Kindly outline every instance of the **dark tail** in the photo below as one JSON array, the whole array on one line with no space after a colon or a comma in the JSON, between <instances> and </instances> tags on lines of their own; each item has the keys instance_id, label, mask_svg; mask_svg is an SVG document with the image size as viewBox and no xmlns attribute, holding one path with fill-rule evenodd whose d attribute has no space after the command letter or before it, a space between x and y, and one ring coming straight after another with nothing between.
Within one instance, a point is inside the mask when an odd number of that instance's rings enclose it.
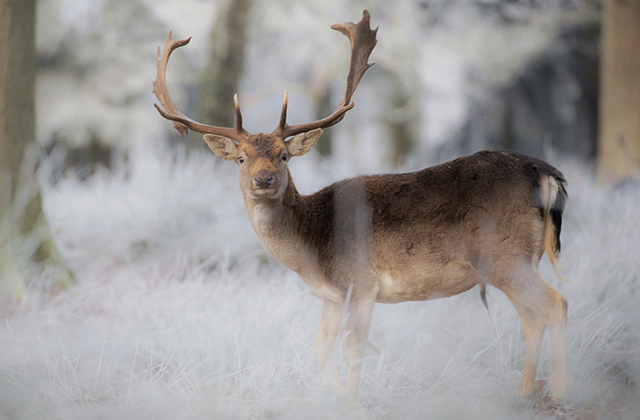
<instances>
[{"instance_id":1,"label":"dark tail","mask_svg":"<svg viewBox=\"0 0 640 420\"><path fill-rule=\"evenodd\" d=\"M557 268L558 258L561 248L560 236L562 224L562 214L567 200L566 181L561 177L550 175L543 175L540 180L540 200L543 222L543 241L544 249L547 254L555 273L561 280L566 281L559 272Z\"/></svg>"},{"instance_id":2,"label":"dark tail","mask_svg":"<svg viewBox=\"0 0 640 420\"><path fill-rule=\"evenodd\" d=\"M480 284L480 295L482 302L484 305L490 318L491 321L492 319L491 314L489 308L488 309L488 304L486 298L486 282L485 284L484 282Z\"/></svg>"}]
</instances>

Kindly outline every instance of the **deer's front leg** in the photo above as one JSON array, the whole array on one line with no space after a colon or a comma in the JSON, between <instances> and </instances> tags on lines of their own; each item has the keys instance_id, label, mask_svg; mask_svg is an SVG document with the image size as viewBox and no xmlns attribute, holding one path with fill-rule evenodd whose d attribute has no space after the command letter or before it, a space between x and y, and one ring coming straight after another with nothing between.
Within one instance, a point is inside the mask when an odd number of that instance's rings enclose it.
<instances>
[{"instance_id":1,"label":"deer's front leg","mask_svg":"<svg viewBox=\"0 0 640 420\"><path fill-rule=\"evenodd\" d=\"M350 395L353 399L357 401L359 393L359 389L363 355L371 324L373 305L375 302L375 298L352 301L349 307L346 323L345 352L348 364L347 388Z\"/></svg>"},{"instance_id":2,"label":"deer's front leg","mask_svg":"<svg viewBox=\"0 0 640 420\"><path fill-rule=\"evenodd\" d=\"M320 324L316 339L316 354L322 368L326 374L335 379L334 392L338 393L341 386L339 377L331 362L331 358L340 329L342 322L343 308L342 304L325 299L322 299L322 308Z\"/></svg>"}]
</instances>

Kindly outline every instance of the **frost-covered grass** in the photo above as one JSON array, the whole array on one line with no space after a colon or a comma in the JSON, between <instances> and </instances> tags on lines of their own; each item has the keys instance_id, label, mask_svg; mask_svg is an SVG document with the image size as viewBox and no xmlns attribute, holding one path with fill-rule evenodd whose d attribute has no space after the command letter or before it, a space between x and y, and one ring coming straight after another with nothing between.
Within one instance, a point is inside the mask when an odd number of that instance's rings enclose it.
<instances>
[{"instance_id":1,"label":"frost-covered grass","mask_svg":"<svg viewBox=\"0 0 640 420\"><path fill-rule=\"evenodd\" d=\"M504 295L491 287L488 298L494 321L490 321L475 289L456 297L427 302L375 306L370 348L366 354L359 410L355 411L331 392L332 383L320 371L313 348L321 304L296 276L265 255L249 225L237 185L237 168L209 153L187 157L141 148L132 154L130 169L98 174L82 184L70 176L55 186L45 186L46 209L60 244L82 279L76 287L62 292L48 284L46 273L33 281L25 301L1 309L4 321L0 328L0 419L199 419L238 418L531 419L554 415L567 418L638 418L640 398L634 384L640 379L640 220L640 190L631 186L619 191L596 188L588 169L570 160L554 162L568 177L570 200L565 213L562 262L569 284L558 281L544 258L541 275L569 299L569 372L571 381L565 411L541 411L539 404L520 401L517 395L525 348L520 319ZM336 161L323 162L308 155L292 165L297 187L306 193L358 171ZM550 375L550 348L545 338L538 378ZM344 375L344 359L338 360Z\"/></svg>"}]
</instances>

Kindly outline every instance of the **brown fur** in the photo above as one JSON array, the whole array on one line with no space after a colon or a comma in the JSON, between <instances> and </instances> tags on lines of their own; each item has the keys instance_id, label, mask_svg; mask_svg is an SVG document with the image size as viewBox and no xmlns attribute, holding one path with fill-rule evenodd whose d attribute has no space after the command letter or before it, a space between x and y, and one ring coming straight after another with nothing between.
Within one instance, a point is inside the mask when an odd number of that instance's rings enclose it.
<instances>
[{"instance_id":1,"label":"brown fur","mask_svg":"<svg viewBox=\"0 0 640 420\"><path fill-rule=\"evenodd\" d=\"M354 105L351 99L362 76L373 65L367 61L376 43L376 30L370 30L370 14L365 10L359 24L348 22L332 26L347 36L351 45L351 59L344 99L330 116L314 122L289 126L286 121L288 99L285 92L279 126L270 134L251 135L243 127L238 101L235 96L236 128L228 128L201 124L181 114L171 100L164 80L170 53L190 40L172 41L170 33L163 52L158 51L157 72L153 90L165 109L155 106L184 135L188 129L205 134L205 140L213 152L227 160L234 160L240 166L240 185L249 217L259 240L269 253L300 276L323 302L321 322L316 341L318 359L325 370L330 371L330 356L342 326L350 333L345 336L345 352L349 365L347 384L350 395L357 399L360 379L360 365L371 322L373 304L432 299L459 294L479 284L484 304L487 283L497 287L509 297L522 320L526 343L525 366L519 392L523 396L531 395L536 374L540 345L545 327L549 328L552 354L553 399L562 398L566 389L565 331L568 306L564 297L540 278L536 269L545 250L554 266L559 252L562 214L566 197L565 180L560 172L542 161L509 152L482 152L414 173L360 177L339 182L306 197L297 192L287 166L290 156L302 156L317 142L322 129L337 124Z\"/></svg>"},{"instance_id":2,"label":"brown fur","mask_svg":"<svg viewBox=\"0 0 640 420\"><path fill-rule=\"evenodd\" d=\"M413 173L403 174L367 176L337 182L310 196L300 196L291 182L283 204L292 209L292 223L296 232L318 255L319 263L330 282L345 293L350 281L344 278L345 271L349 271L356 252L349 239L357 237L359 229L366 232L366 248L371 257L369 270L397 269L396 265L408 266L425 264L424 258L435 263L458 260L468 263L487 279L491 277L491 262L504 258L506 254L533 262L541 251L532 241L533 236L542 237L542 232L533 232L533 221L541 218L535 203L536 185L541 176L559 176L557 171L545 163L506 152L481 152L475 155ZM504 218L505 210L509 211L512 219ZM396 258L401 264L388 262Z\"/></svg>"},{"instance_id":3,"label":"brown fur","mask_svg":"<svg viewBox=\"0 0 640 420\"><path fill-rule=\"evenodd\" d=\"M285 163L281 163L273 173L284 188L283 194L267 198L255 198L243 188L248 213L258 237L269 253L298 274L323 301L323 317L317 341L319 360L326 366L328 348L332 348L341 321L334 315L343 311L328 307L349 305L353 325L346 328L354 332L347 349L352 358L350 366L358 364L368 332L373 302L393 303L414 300L426 300L459 294L479 284L482 292L488 283L506 292L525 324L528 354L521 389L521 395L530 395L537 365L540 336L538 324L550 326L554 359L554 398L561 398L566 387L563 331L566 323L566 300L537 276L537 266L545 249L553 261L559 248L559 232L552 217L553 209L561 215L566 193L563 175L550 165L536 159L509 152L483 152L412 173L364 176L337 182L307 197L298 193ZM350 393L357 396L360 371L354 367L348 381ZM257 152L249 143L242 146L248 155L266 157L273 163L278 153ZM241 169L241 180L251 170ZM349 302L344 301L351 287L352 296Z\"/></svg>"}]
</instances>

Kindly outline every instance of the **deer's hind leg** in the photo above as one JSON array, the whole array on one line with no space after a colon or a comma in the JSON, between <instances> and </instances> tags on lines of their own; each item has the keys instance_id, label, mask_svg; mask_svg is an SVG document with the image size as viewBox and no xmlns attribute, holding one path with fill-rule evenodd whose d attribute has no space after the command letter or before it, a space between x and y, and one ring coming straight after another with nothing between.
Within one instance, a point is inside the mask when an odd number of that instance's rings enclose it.
<instances>
[{"instance_id":1,"label":"deer's hind leg","mask_svg":"<svg viewBox=\"0 0 640 420\"><path fill-rule=\"evenodd\" d=\"M544 330L541 326L541 321L545 324L549 331L551 345L552 365L552 396L554 400L562 399L565 395L567 384L566 359L566 342L567 302L563 295L556 290L542 279L535 268L530 265L524 265L513 271L510 276L501 278L494 285L503 291L514 304L523 321L527 348L525 358L525 370L520 390L523 395L530 395L535 378L540 342Z\"/></svg>"},{"instance_id":2,"label":"deer's hind leg","mask_svg":"<svg viewBox=\"0 0 640 420\"><path fill-rule=\"evenodd\" d=\"M532 394L536 376L540 350L542 340L545 329L545 324L541 317L536 312L514 300L510 300L522 320L526 346L525 360L523 374L519 392L521 397L528 397Z\"/></svg>"}]
</instances>

